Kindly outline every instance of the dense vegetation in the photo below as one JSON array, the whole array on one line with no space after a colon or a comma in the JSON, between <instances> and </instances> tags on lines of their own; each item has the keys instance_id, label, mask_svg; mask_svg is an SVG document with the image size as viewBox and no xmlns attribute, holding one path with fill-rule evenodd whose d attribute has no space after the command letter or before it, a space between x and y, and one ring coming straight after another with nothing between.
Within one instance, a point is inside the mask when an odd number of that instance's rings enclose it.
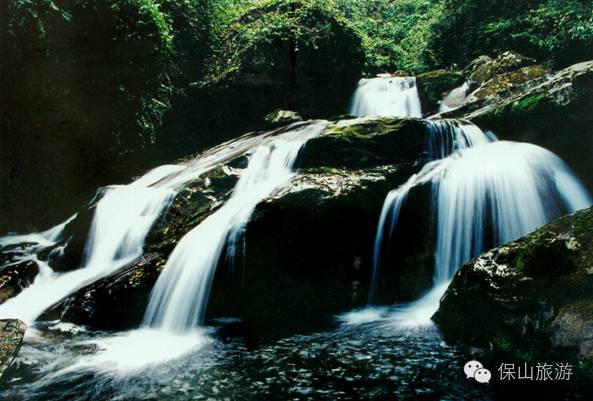
<instances>
[{"instance_id":1,"label":"dense vegetation","mask_svg":"<svg viewBox=\"0 0 593 401\"><path fill-rule=\"evenodd\" d=\"M1 43L0 84L2 118L0 119L2 172L0 177L3 215L30 214L56 221L53 216L43 216L58 203L75 204L88 197L91 187L122 179L144 167L133 168L140 159L134 156L146 151L154 143L164 115L170 107L170 100L187 82L198 79L207 48L209 31L205 0L14 0L2 3ZM49 198L39 199L38 193L46 194Z\"/></svg>"},{"instance_id":2,"label":"dense vegetation","mask_svg":"<svg viewBox=\"0 0 593 401\"><path fill-rule=\"evenodd\" d=\"M359 76L400 70L416 74L441 68L462 67L477 55L513 50L541 61L550 61L561 66L593 57L593 3L588 0L394 0L10 0L0 2L0 133L0 187L2 215L46 214L56 203L76 205L98 185L122 181L158 162L157 156L167 160L219 141L231 116L237 129L249 129L275 108L293 108L306 117L328 116L344 110L350 90ZM256 94L271 94L266 102ZM39 193L48 194L49 199L39 200ZM223 105L217 114L211 109ZM40 215L34 219L45 225ZM4 217L0 225L9 224Z\"/></svg>"},{"instance_id":3,"label":"dense vegetation","mask_svg":"<svg viewBox=\"0 0 593 401\"><path fill-rule=\"evenodd\" d=\"M423 72L430 69L446 67L456 64L462 66L481 54L495 55L506 50L513 50L542 61L550 60L561 66L577 61L593 57L593 3L587 0L528 0L524 1L502 0L401 0L392 1L372 0L307 0L306 4L314 4L327 10L348 24L360 35L366 56L365 70L369 74L380 72L401 70L413 73ZM252 8L287 2L280 0L241 0L228 7L228 0L213 1L219 5L216 24L224 30L224 26Z\"/></svg>"},{"instance_id":4,"label":"dense vegetation","mask_svg":"<svg viewBox=\"0 0 593 401\"><path fill-rule=\"evenodd\" d=\"M493 55L505 50L513 50L542 61L551 60L560 67L579 61L593 58L593 3L589 0L529 0L525 1L505 0L444 0L442 15L434 26L428 48L434 57L433 61L442 64L458 63L462 64L481 54Z\"/></svg>"}]
</instances>

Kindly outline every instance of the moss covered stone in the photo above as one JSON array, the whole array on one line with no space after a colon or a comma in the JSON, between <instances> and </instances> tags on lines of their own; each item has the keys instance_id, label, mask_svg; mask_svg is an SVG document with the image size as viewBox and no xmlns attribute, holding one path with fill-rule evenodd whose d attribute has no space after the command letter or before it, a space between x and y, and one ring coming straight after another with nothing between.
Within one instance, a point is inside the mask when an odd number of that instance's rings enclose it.
<instances>
[{"instance_id":1,"label":"moss covered stone","mask_svg":"<svg viewBox=\"0 0 593 401\"><path fill-rule=\"evenodd\" d=\"M433 318L439 325L448 341L490 349L486 354L489 358L499 361L510 356L518 360L530 362L545 361L570 362L577 366L584 362L593 362L593 323L593 300L590 295L593 288L593 207L559 219L522 238L485 253L467 264L459 270L441 302L440 307Z\"/></svg>"},{"instance_id":2,"label":"moss covered stone","mask_svg":"<svg viewBox=\"0 0 593 401\"><path fill-rule=\"evenodd\" d=\"M457 87L461 86L465 81L465 79L461 73L447 70L437 70L424 73L417 76L416 81L423 112L425 114L432 114L439 108L439 102L443 99L446 94Z\"/></svg>"},{"instance_id":3,"label":"moss covered stone","mask_svg":"<svg viewBox=\"0 0 593 401\"><path fill-rule=\"evenodd\" d=\"M553 73L542 73L541 67L532 66L491 79L473 94L462 109L452 114L469 119L483 128L492 130L501 139L535 143L552 151L558 155L570 165L587 185L593 191L593 160L590 155L593 144L593 76L593 60L574 65ZM521 82L511 79L516 73L522 75Z\"/></svg>"},{"instance_id":4,"label":"moss covered stone","mask_svg":"<svg viewBox=\"0 0 593 401\"><path fill-rule=\"evenodd\" d=\"M25 323L17 319L0 319L0 380L5 372L10 366L13 360L18 353L27 327Z\"/></svg>"},{"instance_id":5,"label":"moss covered stone","mask_svg":"<svg viewBox=\"0 0 593 401\"><path fill-rule=\"evenodd\" d=\"M370 167L406 161L412 163L425 158L425 122L421 120L399 118L380 118L378 119L355 119L339 121L329 128L328 132L309 141L301 160L301 167L317 167L321 166L354 168L359 167Z\"/></svg>"}]
</instances>

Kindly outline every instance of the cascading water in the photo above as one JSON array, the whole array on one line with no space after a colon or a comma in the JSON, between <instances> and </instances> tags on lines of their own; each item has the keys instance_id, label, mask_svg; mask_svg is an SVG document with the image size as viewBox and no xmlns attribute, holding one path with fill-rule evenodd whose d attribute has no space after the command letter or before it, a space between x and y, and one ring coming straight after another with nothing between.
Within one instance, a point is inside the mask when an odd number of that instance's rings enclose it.
<instances>
[{"instance_id":1,"label":"cascading water","mask_svg":"<svg viewBox=\"0 0 593 401\"><path fill-rule=\"evenodd\" d=\"M457 109L463 105L465 100L467 96L467 93L470 87L466 81L464 84L448 93L440 103L438 112L441 113Z\"/></svg>"},{"instance_id":2,"label":"cascading water","mask_svg":"<svg viewBox=\"0 0 593 401\"><path fill-rule=\"evenodd\" d=\"M236 241L238 234L247 222L257 204L292 178L295 174L293 166L300 149L307 140L317 135L326 127L326 123L317 123L274 137L258 146L251 154L248 166L241 176L230 198L223 206L183 237L173 251L152 292L144 321L145 326L177 333L189 332L199 326L202 322L215 269L227 240Z\"/></svg>"},{"instance_id":3,"label":"cascading water","mask_svg":"<svg viewBox=\"0 0 593 401\"><path fill-rule=\"evenodd\" d=\"M197 158L187 163L176 165L165 165L154 169L129 185L121 185L108 187L96 205L93 219L87 240L82 267L65 273L55 273L46 261L36 256L44 249L55 244L61 235L65 226L72 218L51 230L40 234L16 235L8 236L0 239L0 247L23 242L34 242L39 245L31 248L28 258L35 261L40 267L40 272L32 284L15 297L8 300L0 305L0 317L18 318L29 324L33 323L43 312L77 290L111 274L141 256L146 236L154 223L168 206L184 183L194 179L220 163L243 154L259 144L276 131L272 131L258 136L248 135L214 148ZM297 123L295 127L304 125Z\"/></svg>"},{"instance_id":4,"label":"cascading water","mask_svg":"<svg viewBox=\"0 0 593 401\"><path fill-rule=\"evenodd\" d=\"M448 283L461 265L490 247L498 246L527 234L550 221L566 213L571 213L591 205L592 201L588 193L565 163L553 153L535 145L502 141L482 147L462 151L443 162L444 169L433 182L433 191L436 201L437 221L437 241L435 253L435 284ZM490 239L487 243L487 226L491 226Z\"/></svg>"},{"instance_id":5,"label":"cascading water","mask_svg":"<svg viewBox=\"0 0 593 401\"><path fill-rule=\"evenodd\" d=\"M429 162L444 158L458 150L486 144L496 140L495 134L488 132L483 132L479 127L467 122L452 120L436 120L427 122L426 131L426 145ZM420 181L425 182L432 171L433 165L429 164L417 174L412 176L408 181L398 188L389 192L383 205L375 237L373 257L373 270L369 294L369 302L373 301L377 285L381 260L381 252L386 234L390 242L402 206L410 190Z\"/></svg>"},{"instance_id":6,"label":"cascading water","mask_svg":"<svg viewBox=\"0 0 593 401\"><path fill-rule=\"evenodd\" d=\"M350 114L360 117L373 116L402 117L421 117L422 115L420 102L415 77L401 77L379 76L379 77L368 79L361 79L355 92L351 103Z\"/></svg>"},{"instance_id":7,"label":"cascading water","mask_svg":"<svg viewBox=\"0 0 593 401\"><path fill-rule=\"evenodd\" d=\"M159 188L152 185L169 174L182 168L178 166L162 166L150 172L130 185L110 187L96 206L95 214L89 234L83 268L57 275L46 264L44 274L38 275L32 284L26 288L16 297L8 300L0 306L0 316L18 318L30 324L44 311L73 292L113 272L141 255L145 237L153 223L172 198L173 192L169 187Z\"/></svg>"},{"instance_id":8,"label":"cascading water","mask_svg":"<svg viewBox=\"0 0 593 401\"><path fill-rule=\"evenodd\" d=\"M225 245L232 247L244 228L257 204L290 180L295 174L293 166L300 150L307 140L321 133L327 126L327 121L315 121L306 123L297 123L282 129L251 138L244 138L241 142L218 147L226 152L223 160L233 160L229 156L249 155L249 164L242 172L230 198L220 207L180 240L171 254L152 291L142 327L136 330L86 342L94 345L98 352L80 359L59 371L56 375L89 370L97 370L117 376L124 375L177 358L209 342L209 336L204 335L205 328L201 327L215 270ZM161 181L160 185L168 186L185 180L182 171ZM214 156L220 162L219 152L215 152ZM211 161L197 164L211 165Z\"/></svg>"},{"instance_id":9,"label":"cascading water","mask_svg":"<svg viewBox=\"0 0 593 401\"><path fill-rule=\"evenodd\" d=\"M41 248L47 248L56 244L63 236L65 226L76 217L76 214L62 223L43 232L39 233L34 233L22 235L10 235L0 238L0 250L11 245L22 244L26 243L35 244L28 253L33 254Z\"/></svg>"},{"instance_id":10,"label":"cascading water","mask_svg":"<svg viewBox=\"0 0 593 401\"><path fill-rule=\"evenodd\" d=\"M437 120L427 121L426 132L426 137L428 160L431 161L444 158L458 150L486 144L497 140L496 136L490 131L483 131L477 126L471 123L463 121L443 119L445 120Z\"/></svg>"},{"instance_id":11,"label":"cascading water","mask_svg":"<svg viewBox=\"0 0 593 401\"><path fill-rule=\"evenodd\" d=\"M500 141L477 147L462 149L447 158L430 162L416 175L398 189L395 195L388 196L385 206L391 213L391 231L394 227L402 204L411 189L422 184L432 183L433 200L437 218L437 241L435 249L434 287L420 299L400 307L391 317L398 324L415 325L428 323L438 307L439 300L459 267L488 248L497 246L525 235L555 218L590 206L593 202L589 194L565 163L553 153L535 145ZM380 254L383 229L378 234L375 249Z\"/></svg>"}]
</instances>

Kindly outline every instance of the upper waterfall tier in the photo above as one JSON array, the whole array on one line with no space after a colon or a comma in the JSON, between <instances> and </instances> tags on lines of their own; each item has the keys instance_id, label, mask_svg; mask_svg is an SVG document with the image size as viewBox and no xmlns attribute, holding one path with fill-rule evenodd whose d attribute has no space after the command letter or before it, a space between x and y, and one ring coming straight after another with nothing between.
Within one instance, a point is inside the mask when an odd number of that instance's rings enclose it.
<instances>
[{"instance_id":1,"label":"upper waterfall tier","mask_svg":"<svg viewBox=\"0 0 593 401\"><path fill-rule=\"evenodd\" d=\"M361 117L372 116L405 117L422 117L421 107L415 77L393 77L379 76L379 77L368 79L361 79L355 92L351 103L350 114Z\"/></svg>"}]
</instances>

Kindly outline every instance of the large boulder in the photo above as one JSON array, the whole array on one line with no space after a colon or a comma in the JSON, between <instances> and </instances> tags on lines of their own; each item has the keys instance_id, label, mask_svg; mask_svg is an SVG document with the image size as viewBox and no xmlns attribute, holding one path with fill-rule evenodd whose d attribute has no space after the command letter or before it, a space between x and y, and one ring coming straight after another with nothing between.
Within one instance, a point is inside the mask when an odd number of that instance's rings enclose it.
<instances>
[{"instance_id":1,"label":"large boulder","mask_svg":"<svg viewBox=\"0 0 593 401\"><path fill-rule=\"evenodd\" d=\"M518 240L486 252L465 265L458 271L446 293L441 300L439 309L433 317L441 329L447 341L480 348L486 350L484 358L491 360L490 366L498 366L500 362L529 363L534 365L538 362L572 363L575 376L575 384L584 378L593 379L592 363L593 359L593 300L592 296L593 282L593 207L559 219Z\"/></svg>"},{"instance_id":2,"label":"large boulder","mask_svg":"<svg viewBox=\"0 0 593 401\"><path fill-rule=\"evenodd\" d=\"M537 64L496 75L484 82L466 98L464 103L473 107L497 104L502 100L510 97L514 94L523 92L536 86L546 80L547 76L545 68Z\"/></svg>"},{"instance_id":3,"label":"large boulder","mask_svg":"<svg viewBox=\"0 0 593 401\"><path fill-rule=\"evenodd\" d=\"M3 375L10 366L13 360L19 352L25 332L26 326L22 321L15 319L0 319L0 380Z\"/></svg>"},{"instance_id":4,"label":"large boulder","mask_svg":"<svg viewBox=\"0 0 593 401\"><path fill-rule=\"evenodd\" d=\"M202 143L214 144L249 129L258 129L265 126L265 116L277 109L293 110L306 119L339 115L345 111L356 84L361 77L364 58L360 39L354 32L326 9L310 2L290 1L277 3L253 9L232 22L220 42L221 50L208 62L209 73L206 79L189 90L186 99L174 108L173 112L168 118L168 131L185 132L187 143L192 143L198 140ZM195 127L200 127L203 134L197 133Z\"/></svg>"}]
</instances>

